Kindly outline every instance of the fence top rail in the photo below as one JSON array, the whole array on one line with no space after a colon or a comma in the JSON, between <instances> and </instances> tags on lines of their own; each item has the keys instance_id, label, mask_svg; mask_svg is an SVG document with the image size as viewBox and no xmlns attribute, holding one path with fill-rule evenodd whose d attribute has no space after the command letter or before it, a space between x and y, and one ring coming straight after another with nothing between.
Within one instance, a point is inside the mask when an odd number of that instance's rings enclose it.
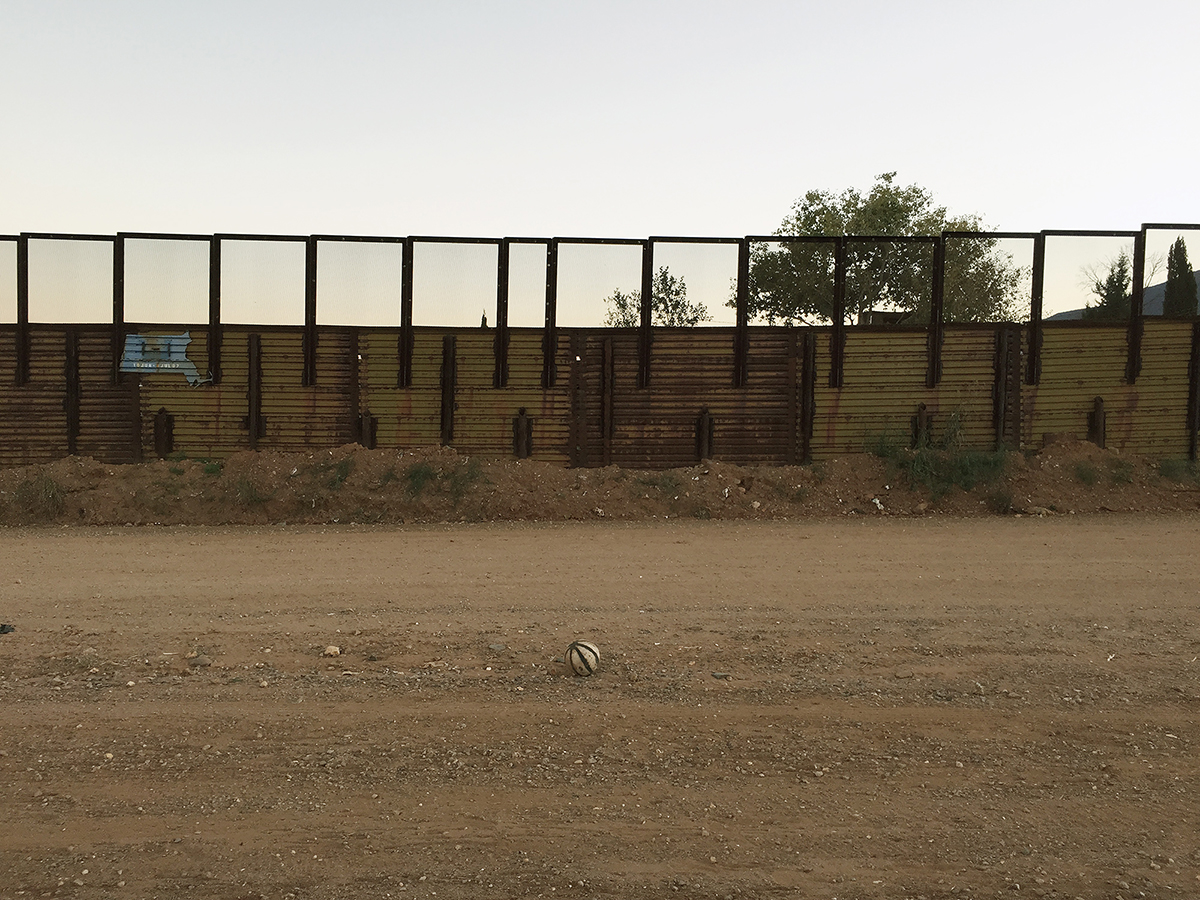
<instances>
[{"instance_id":1,"label":"fence top rail","mask_svg":"<svg viewBox=\"0 0 1200 900\"><path fill-rule=\"evenodd\" d=\"M652 243L684 243L707 244L737 244L742 242L743 238L729 237L678 236L651 236L647 239Z\"/></svg>"},{"instance_id":2,"label":"fence top rail","mask_svg":"<svg viewBox=\"0 0 1200 900\"><path fill-rule=\"evenodd\" d=\"M1020 231L994 232L966 231L949 230L942 232L942 238L983 238L1006 239L1026 239L1035 240L1042 236L1042 232L1024 232Z\"/></svg>"},{"instance_id":3,"label":"fence top rail","mask_svg":"<svg viewBox=\"0 0 1200 900\"><path fill-rule=\"evenodd\" d=\"M1135 238L1140 235L1141 231L1115 230L1086 230L1064 229L1048 229L1041 232L1043 236L1064 237L1122 237Z\"/></svg>"},{"instance_id":4,"label":"fence top rail","mask_svg":"<svg viewBox=\"0 0 1200 900\"><path fill-rule=\"evenodd\" d=\"M182 241L212 242L215 236L206 234L180 233L138 232L119 232L116 238L130 240L159 240Z\"/></svg>"},{"instance_id":5,"label":"fence top rail","mask_svg":"<svg viewBox=\"0 0 1200 900\"><path fill-rule=\"evenodd\" d=\"M499 245L503 239L499 238L489 237L459 237L445 236L416 235L408 237L408 240L414 243L447 243L470 244L488 244Z\"/></svg>"},{"instance_id":6,"label":"fence top rail","mask_svg":"<svg viewBox=\"0 0 1200 900\"><path fill-rule=\"evenodd\" d=\"M503 243L514 244L541 244L550 245L554 239L547 237L517 236L512 237L507 237L503 238Z\"/></svg>"},{"instance_id":7,"label":"fence top rail","mask_svg":"<svg viewBox=\"0 0 1200 900\"><path fill-rule=\"evenodd\" d=\"M310 237L303 235L261 234L227 233L216 233L212 237L218 241L277 242L307 242Z\"/></svg>"},{"instance_id":8,"label":"fence top rail","mask_svg":"<svg viewBox=\"0 0 1200 900\"><path fill-rule=\"evenodd\" d=\"M0 235L0 240L11 241L19 241L21 236L17 235Z\"/></svg>"},{"instance_id":9,"label":"fence top rail","mask_svg":"<svg viewBox=\"0 0 1200 900\"><path fill-rule=\"evenodd\" d=\"M29 240L83 241L113 242L117 239L115 235L64 233L22 232L20 237Z\"/></svg>"},{"instance_id":10,"label":"fence top rail","mask_svg":"<svg viewBox=\"0 0 1200 900\"><path fill-rule=\"evenodd\" d=\"M1200 224L1164 223L1146 223L1142 225L1142 231L1149 230L1200 230Z\"/></svg>"},{"instance_id":11,"label":"fence top rail","mask_svg":"<svg viewBox=\"0 0 1200 900\"><path fill-rule=\"evenodd\" d=\"M646 239L634 238L603 238L581 237L554 237L553 242L560 244L603 245L642 245L646 244Z\"/></svg>"},{"instance_id":12,"label":"fence top rail","mask_svg":"<svg viewBox=\"0 0 1200 900\"><path fill-rule=\"evenodd\" d=\"M407 240L403 237L386 236L348 235L315 234L311 236L314 241L321 242L342 242L365 243L389 243L402 244Z\"/></svg>"}]
</instances>

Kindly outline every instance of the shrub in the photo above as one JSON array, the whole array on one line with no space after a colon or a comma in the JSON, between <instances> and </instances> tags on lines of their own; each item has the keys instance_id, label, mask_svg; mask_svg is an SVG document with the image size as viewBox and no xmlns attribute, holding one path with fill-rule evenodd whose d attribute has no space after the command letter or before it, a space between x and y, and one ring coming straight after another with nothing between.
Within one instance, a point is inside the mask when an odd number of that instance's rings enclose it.
<instances>
[{"instance_id":1,"label":"shrub","mask_svg":"<svg viewBox=\"0 0 1200 900\"><path fill-rule=\"evenodd\" d=\"M16 489L14 498L15 504L21 511L37 520L45 520L54 519L61 515L65 507L65 495L60 485L46 474L42 473L24 481Z\"/></svg>"}]
</instances>

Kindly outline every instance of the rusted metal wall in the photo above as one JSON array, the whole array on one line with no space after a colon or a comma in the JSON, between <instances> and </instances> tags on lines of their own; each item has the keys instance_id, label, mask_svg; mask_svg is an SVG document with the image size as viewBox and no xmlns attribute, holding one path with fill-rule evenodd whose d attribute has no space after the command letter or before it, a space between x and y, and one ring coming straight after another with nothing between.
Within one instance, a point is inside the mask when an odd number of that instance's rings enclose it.
<instances>
[{"instance_id":1,"label":"rusted metal wall","mask_svg":"<svg viewBox=\"0 0 1200 900\"><path fill-rule=\"evenodd\" d=\"M848 330L845 348L844 379L842 388L829 387L830 355L829 332L824 332L817 343L817 372L813 458L860 452L877 444L908 446L913 440L914 420L922 403L930 419L929 438L933 443L949 440L966 449L991 449L996 443L993 402L996 329L947 326L942 352L943 372L939 385L927 387L927 333L923 330Z\"/></svg>"},{"instance_id":2,"label":"rusted metal wall","mask_svg":"<svg viewBox=\"0 0 1200 900\"><path fill-rule=\"evenodd\" d=\"M1064 434L1086 439L1089 433L1089 414L1094 412L1097 397L1103 401L1106 447L1169 459L1188 455L1187 410L1192 326L1189 321L1147 320L1142 341L1142 370L1134 385L1126 382L1127 332L1124 326L1047 325L1044 330L1040 384L1024 388L1023 401L1026 417L1025 446L1036 449L1043 445L1047 435Z\"/></svg>"},{"instance_id":3,"label":"rusted metal wall","mask_svg":"<svg viewBox=\"0 0 1200 900\"><path fill-rule=\"evenodd\" d=\"M224 326L221 382L190 386L180 372L152 372L113 380L112 329L103 327L31 326L29 380L17 386L16 326L0 326L0 466L42 462L75 452L118 463L155 455L155 417L170 416L174 452L196 457L222 457L243 449L312 450L357 441L369 446L400 448L448 444L463 453L493 457L514 456L514 420L524 408L534 458L582 466L666 467L691 465L703 456L735 462L780 464L861 451L881 440L907 446L921 403L935 443L952 431L959 447L986 449L996 446L998 404L1019 420L1022 447L1039 448L1048 432L1087 436L1096 396L1104 399L1104 437L1109 447L1163 458L1187 456L1192 322L1146 321L1140 376L1132 386L1125 381L1127 334L1124 326L1046 326L1039 384L1012 380L1029 351L1026 331L998 326L946 326L940 381L929 387L927 332L913 329L847 328L842 387L830 387L830 328L748 328L745 380L736 378L734 328L655 329L647 385L639 386L638 332L634 329L560 329L555 333L553 385L543 385L543 329L514 329L509 333L507 384L496 385L495 329L412 329L411 380L400 387L405 331L395 328L318 328L314 381L305 385L304 328ZM206 328L195 327L187 355L202 375L209 369ZM1009 378L1003 391L997 378L1005 348ZM146 335L179 333L179 326L142 329Z\"/></svg>"}]
</instances>

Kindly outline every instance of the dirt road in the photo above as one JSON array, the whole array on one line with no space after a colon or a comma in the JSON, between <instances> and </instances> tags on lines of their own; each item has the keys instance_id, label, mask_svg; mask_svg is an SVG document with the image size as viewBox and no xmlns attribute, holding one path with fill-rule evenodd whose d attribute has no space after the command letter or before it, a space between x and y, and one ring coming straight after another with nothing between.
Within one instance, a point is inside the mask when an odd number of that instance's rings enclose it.
<instances>
[{"instance_id":1,"label":"dirt road","mask_svg":"<svg viewBox=\"0 0 1200 900\"><path fill-rule=\"evenodd\" d=\"M418 528L45 529L0 531L0 619L17 629L0 637L0 873L0 897L428 898L748 898L1179 897L1200 896L1200 609L1200 519L1180 516L946 519L437 526ZM556 658L574 636L595 639L605 656L592 679L569 678Z\"/></svg>"}]
</instances>

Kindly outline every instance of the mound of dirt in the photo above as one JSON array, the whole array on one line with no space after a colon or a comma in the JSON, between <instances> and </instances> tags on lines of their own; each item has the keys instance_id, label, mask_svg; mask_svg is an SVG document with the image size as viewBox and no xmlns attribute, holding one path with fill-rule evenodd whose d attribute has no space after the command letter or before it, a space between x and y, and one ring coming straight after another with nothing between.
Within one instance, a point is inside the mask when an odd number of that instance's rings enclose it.
<instances>
[{"instance_id":1,"label":"mound of dirt","mask_svg":"<svg viewBox=\"0 0 1200 900\"><path fill-rule=\"evenodd\" d=\"M87 457L68 457L46 465L0 470L0 524L169 525L404 523L511 520L777 519L799 517L1036 514L1041 515L1108 512L1179 512L1200 510L1200 486L1193 467L1120 455L1088 443L1071 440L1052 444L1035 455L898 451L884 458L866 454L825 460L806 466L741 466L714 460L675 470L571 469L534 461L484 459L461 455L452 449L367 450L357 445L310 453L244 452L224 460L172 459L125 466L101 463Z\"/></svg>"}]
</instances>

